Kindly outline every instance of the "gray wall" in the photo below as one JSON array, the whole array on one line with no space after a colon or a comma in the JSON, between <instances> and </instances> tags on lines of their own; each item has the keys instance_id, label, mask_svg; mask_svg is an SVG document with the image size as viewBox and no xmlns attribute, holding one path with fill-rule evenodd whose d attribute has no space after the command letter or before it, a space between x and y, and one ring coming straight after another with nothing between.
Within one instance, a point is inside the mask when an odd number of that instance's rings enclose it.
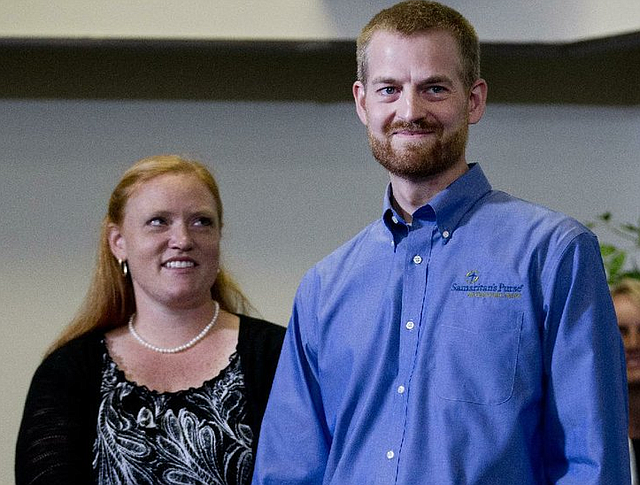
<instances>
[{"instance_id":1,"label":"gray wall","mask_svg":"<svg viewBox=\"0 0 640 485\"><path fill-rule=\"evenodd\" d=\"M2 370L0 385L0 485L13 483L13 453L15 438L28 383L43 351L74 313L85 292L93 264L98 228L110 192L123 170L139 157L166 152L177 152L201 158L212 168L220 181L226 213L224 261L264 317L285 325L297 283L306 269L378 215L387 176L370 157L364 134L351 104L88 101L0 101L0 203L2 218L0 226L0 308ZM574 106L489 105L485 118L470 130L469 160L480 161L495 187L570 214L583 222L608 209L625 221L637 221L640 207L640 109Z\"/></svg>"},{"instance_id":2,"label":"gray wall","mask_svg":"<svg viewBox=\"0 0 640 485\"><path fill-rule=\"evenodd\" d=\"M23 0L3 0L0 22L0 36L13 37L111 38L250 39L330 40L355 38L365 22L380 10L395 4L395 0L273 0L267 2L238 2L234 0L192 0L186 4L161 0L146 0L142 2L87 0L30 0L27 5ZM445 0L446 4L464 13L474 26L483 41L569 41L586 38L608 36L640 29L640 5L637 0L562 0L535 2L528 0Z\"/></svg>"}]
</instances>

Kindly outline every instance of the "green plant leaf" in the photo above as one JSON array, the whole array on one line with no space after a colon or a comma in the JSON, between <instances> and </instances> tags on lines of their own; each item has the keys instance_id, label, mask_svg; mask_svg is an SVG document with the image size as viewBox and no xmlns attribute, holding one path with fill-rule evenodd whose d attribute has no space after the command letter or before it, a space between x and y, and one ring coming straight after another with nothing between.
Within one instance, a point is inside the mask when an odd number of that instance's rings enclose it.
<instances>
[{"instance_id":1,"label":"green plant leaf","mask_svg":"<svg viewBox=\"0 0 640 485\"><path fill-rule=\"evenodd\" d=\"M618 251L619 251L618 248L612 245L608 244L600 244L600 248L601 254L604 258L606 258L612 255Z\"/></svg>"},{"instance_id":2,"label":"green plant leaf","mask_svg":"<svg viewBox=\"0 0 640 485\"><path fill-rule=\"evenodd\" d=\"M609 261L609 271L611 275L617 275L622 269L624 265L626 259L626 255L624 252L620 252L613 256Z\"/></svg>"},{"instance_id":3,"label":"green plant leaf","mask_svg":"<svg viewBox=\"0 0 640 485\"><path fill-rule=\"evenodd\" d=\"M623 248L613 244L600 243L600 250L607 276L607 280L610 285L615 284L622 278L635 278L640 280L640 267L639 263L640 259L640 217L637 225L629 223L621 223L614 221L611 212L607 211L598 215L595 222L590 222L586 224L590 229L595 230L602 228L622 240L628 241Z\"/></svg>"},{"instance_id":4,"label":"green plant leaf","mask_svg":"<svg viewBox=\"0 0 640 485\"><path fill-rule=\"evenodd\" d=\"M627 231L635 234L636 233L640 234L640 227L638 227L632 224L627 223L625 224L621 224L621 228Z\"/></svg>"},{"instance_id":5,"label":"green plant leaf","mask_svg":"<svg viewBox=\"0 0 640 485\"><path fill-rule=\"evenodd\" d=\"M620 279L623 278L637 279L640 280L640 269L635 268L637 269L635 269L631 271L624 272L619 275Z\"/></svg>"}]
</instances>

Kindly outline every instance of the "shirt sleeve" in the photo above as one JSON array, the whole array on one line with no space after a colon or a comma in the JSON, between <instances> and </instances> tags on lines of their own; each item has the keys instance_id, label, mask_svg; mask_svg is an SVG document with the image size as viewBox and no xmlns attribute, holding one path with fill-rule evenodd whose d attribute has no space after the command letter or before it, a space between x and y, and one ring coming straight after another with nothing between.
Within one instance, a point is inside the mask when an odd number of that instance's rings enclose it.
<instances>
[{"instance_id":1,"label":"shirt sleeve","mask_svg":"<svg viewBox=\"0 0 640 485\"><path fill-rule=\"evenodd\" d=\"M314 310L317 293L317 285L313 270L303 279L297 293L291 317L262 426L252 485L320 484L323 480L331 439L326 422L318 381L318 359L315 335L317 319Z\"/></svg>"},{"instance_id":2,"label":"shirt sleeve","mask_svg":"<svg viewBox=\"0 0 640 485\"><path fill-rule=\"evenodd\" d=\"M91 399L88 390L96 384L87 380L87 362L80 365L64 356L69 353L58 351L47 358L35 372L27 397L17 442L15 467L16 485L63 485L87 484L93 482L92 465L92 441L91 436L95 435L95 423L87 423L86 416L91 414Z\"/></svg>"},{"instance_id":3,"label":"shirt sleeve","mask_svg":"<svg viewBox=\"0 0 640 485\"><path fill-rule=\"evenodd\" d=\"M544 344L544 359L546 394L543 410L543 443L545 470L548 483L584 485L630 484L630 472L627 434L628 430L626 372L623 348L596 238L591 233L583 233L573 239L563 252L554 268L542 276L545 315Z\"/></svg>"}]
</instances>

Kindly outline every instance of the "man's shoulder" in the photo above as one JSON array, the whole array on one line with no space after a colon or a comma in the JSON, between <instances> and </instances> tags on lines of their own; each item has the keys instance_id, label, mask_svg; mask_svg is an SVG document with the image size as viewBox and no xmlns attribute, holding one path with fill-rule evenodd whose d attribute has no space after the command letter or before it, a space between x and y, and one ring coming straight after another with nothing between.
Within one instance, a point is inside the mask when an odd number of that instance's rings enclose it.
<instances>
[{"instance_id":1,"label":"man's shoulder","mask_svg":"<svg viewBox=\"0 0 640 485\"><path fill-rule=\"evenodd\" d=\"M349 268L363 264L371 259L380 255L380 250L386 246L391 247L391 236L381 219L377 219L366 226L355 235L316 263L306 272L301 281L301 288L311 288L321 281L328 285L344 276Z\"/></svg>"},{"instance_id":2,"label":"man's shoulder","mask_svg":"<svg viewBox=\"0 0 640 485\"><path fill-rule=\"evenodd\" d=\"M381 244L390 244L391 236L381 219L377 219L366 226L350 239L345 242L318 262L314 267L317 270L333 268L351 258L356 257L362 257L369 249L373 249Z\"/></svg>"},{"instance_id":3,"label":"man's shoulder","mask_svg":"<svg viewBox=\"0 0 640 485\"><path fill-rule=\"evenodd\" d=\"M541 236L545 235L572 239L581 234L588 235L594 237L593 233L585 226L574 218L563 213L538 203L522 199L502 191L493 190L488 196L481 210L490 215L494 219L500 221L500 225L517 235L522 231Z\"/></svg>"}]
</instances>

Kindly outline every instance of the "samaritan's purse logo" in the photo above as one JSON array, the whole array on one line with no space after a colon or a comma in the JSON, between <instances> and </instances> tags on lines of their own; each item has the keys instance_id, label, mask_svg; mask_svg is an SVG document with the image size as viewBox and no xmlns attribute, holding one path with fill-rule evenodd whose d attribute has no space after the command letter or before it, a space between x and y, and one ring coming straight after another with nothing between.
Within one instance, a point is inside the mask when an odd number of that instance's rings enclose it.
<instances>
[{"instance_id":1,"label":"samaritan's purse logo","mask_svg":"<svg viewBox=\"0 0 640 485\"><path fill-rule=\"evenodd\" d=\"M472 270L468 272L467 273L465 277L465 278L468 284L473 284L477 282L479 278L479 274L477 270Z\"/></svg>"},{"instance_id":2,"label":"samaritan's purse logo","mask_svg":"<svg viewBox=\"0 0 640 485\"><path fill-rule=\"evenodd\" d=\"M487 283L479 282L481 278L481 273L477 270L469 270L464 277L464 284L453 282L450 290L453 292L465 292L467 297L482 298L521 298L524 284L515 284L507 282Z\"/></svg>"}]
</instances>

